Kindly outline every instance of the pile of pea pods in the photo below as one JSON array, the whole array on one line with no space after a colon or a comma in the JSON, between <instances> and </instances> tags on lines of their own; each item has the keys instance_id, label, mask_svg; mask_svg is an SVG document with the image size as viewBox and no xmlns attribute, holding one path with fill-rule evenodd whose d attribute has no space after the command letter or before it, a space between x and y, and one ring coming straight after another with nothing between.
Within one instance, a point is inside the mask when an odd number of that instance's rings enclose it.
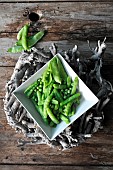
<instances>
[{"instance_id":1,"label":"pile of pea pods","mask_svg":"<svg viewBox=\"0 0 113 170\"><path fill-rule=\"evenodd\" d=\"M30 85L24 92L28 98L30 98L34 104L35 107L38 113L42 118L44 122L52 127L56 127L56 125L63 121L67 124L71 123L70 122L70 117L74 115L76 112L76 107L80 102L80 93L78 87L79 80L76 76L73 82L71 78L71 77L67 75L67 74L60 59L56 56L50 61L47 68L39 79Z\"/></svg>"}]
</instances>

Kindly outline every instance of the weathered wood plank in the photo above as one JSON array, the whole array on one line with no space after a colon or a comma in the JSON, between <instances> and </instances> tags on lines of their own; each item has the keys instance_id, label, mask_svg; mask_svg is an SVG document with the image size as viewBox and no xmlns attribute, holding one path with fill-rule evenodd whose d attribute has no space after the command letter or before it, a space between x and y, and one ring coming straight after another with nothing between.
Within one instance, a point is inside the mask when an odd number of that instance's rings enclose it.
<instances>
[{"instance_id":1,"label":"weathered wood plank","mask_svg":"<svg viewBox=\"0 0 113 170\"><path fill-rule=\"evenodd\" d=\"M0 84L0 98L2 95L2 98L5 94L5 85L8 80L10 80L11 74L12 76L13 70L15 68L11 67L7 68L8 67L0 67L0 81L1 79Z\"/></svg>"},{"instance_id":2,"label":"weathered wood plank","mask_svg":"<svg viewBox=\"0 0 113 170\"><path fill-rule=\"evenodd\" d=\"M71 165L102 165L113 165L113 160L111 159L113 156L113 119L107 121L105 127L104 125L104 129L95 134L89 139L78 147L65 151L61 151L56 149L50 148L48 147L50 146L42 145L35 145L31 146L27 145L28 146L17 147L17 140L23 138L24 138L22 134L16 134L15 130L10 127L7 123L3 109L3 102L4 101L0 100L0 164L26 164L51 165ZM111 113L112 115L112 110Z\"/></svg>"},{"instance_id":3,"label":"weathered wood plank","mask_svg":"<svg viewBox=\"0 0 113 170\"><path fill-rule=\"evenodd\" d=\"M15 170L19 169L17 170L37 170L35 169L42 170L54 170L52 169L57 170L67 170L71 169L76 170L91 170L89 169L96 170L112 170L113 168L112 166L66 166L68 165L64 166L60 165L62 166L57 165L59 166L47 166L47 165L45 166L41 165L43 166L35 165L0 165L0 169L3 170L13 170L11 169Z\"/></svg>"},{"instance_id":4,"label":"weathered wood plank","mask_svg":"<svg viewBox=\"0 0 113 170\"><path fill-rule=\"evenodd\" d=\"M86 57L90 57L92 54L88 47L87 41L84 41L80 40L80 41L75 38L74 39L74 34L69 34L71 35L65 34L54 34L48 33L42 40L42 41L37 44L37 47L45 48L46 51L48 51L51 44L51 43L55 43L58 47L59 50L65 50L72 49L76 43L77 46L78 44L78 48L81 53L82 56ZM13 46L15 44L16 40L16 34L1 34L0 43L0 66L14 66L18 59L21 53L14 54L10 53L7 52L8 48ZM113 42L108 41L108 39L106 40L107 48L105 53L104 62L106 64L108 64L113 65ZM92 47L96 47L98 38L97 40L93 41L94 40L90 41ZM105 38L103 37L102 36L101 41Z\"/></svg>"},{"instance_id":5,"label":"weathered wood plank","mask_svg":"<svg viewBox=\"0 0 113 170\"><path fill-rule=\"evenodd\" d=\"M13 32L18 31L27 21L28 23L28 19L23 17L23 15L27 7L30 11L38 12L40 11L43 15L41 21L42 25L38 27L49 30L47 31L49 32L72 33L76 33L76 38L86 39L88 38L93 39L96 37L100 37L107 36L111 39L113 39L113 23L112 25L113 19L113 2L103 2L99 3L95 2L68 2L62 3L57 3L6 3L1 3L1 8L0 13L1 23L0 32Z\"/></svg>"}]
</instances>

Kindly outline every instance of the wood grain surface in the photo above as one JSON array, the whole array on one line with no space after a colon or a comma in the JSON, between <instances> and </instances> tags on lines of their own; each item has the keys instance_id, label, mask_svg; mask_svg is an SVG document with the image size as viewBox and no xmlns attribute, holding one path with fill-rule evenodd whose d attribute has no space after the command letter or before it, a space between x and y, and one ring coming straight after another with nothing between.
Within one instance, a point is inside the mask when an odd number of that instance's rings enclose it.
<instances>
[{"instance_id":1,"label":"wood grain surface","mask_svg":"<svg viewBox=\"0 0 113 170\"><path fill-rule=\"evenodd\" d=\"M112 95L111 100L104 110L105 114L105 120L103 124L103 128L96 133L89 139L78 147L66 151L62 151L55 149L51 148L46 145L37 145L29 146L29 145L18 147L18 140L26 138L21 134L17 134L7 123L6 117L4 111L3 104L3 100L5 93L5 84L10 78L17 60L21 53L15 54L11 54L7 52L7 49L13 45L16 41L16 37L17 33L24 24L29 22L28 18L23 16L28 9L31 12L43 13L39 26L39 29L49 30L47 34L37 45L37 47L44 47L47 52L52 42L56 43L60 51L61 50L65 50L73 48L75 44L78 45L79 50L82 56L89 57L93 54L88 50L87 40L89 39L92 47L95 47L98 39L103 40L106 35L107 39L107 48L103 62L103 68L102 75L113 84L113 0L104 1L106 0L92 0L88 1L84 0L75 0L71 1L67 0L51 1L52 0L39 1L33 0L29 1L25 0L0 0L0 81L0 150L0 170L9 170L13 169L24 170L32 170L36 169L43 170L50 169L59 170L57 169L65 170L69 169L78 170L112 170L113 168L113 97Z\"/></svg>"},{"instance_id":2,"label":"wood grain surface","mask_svg":"<svg viewBox=\"0 0 113 170\"><path fill-rule=\"evenodd\" d=\"M58 2L58 3L10 3L2 3L0 4L1 8L0 13L1 21L0 32L17 32L21 27L24 24L28 21L27 17L23 17L23 13L24 15L26 8L30 11L38 12L43 14L41 21L42 24L41 24L40 28L47 29L49 33L50 32L57 32L71 34L71 33L75 33L75 38L83 39L92 38L106 36L110 38L108 39L113 39L113 2L103 2L99 3L95 2L68 2L62 3ZM8 8L8 13L7 11Z\"/></svg>"}]
</instances>

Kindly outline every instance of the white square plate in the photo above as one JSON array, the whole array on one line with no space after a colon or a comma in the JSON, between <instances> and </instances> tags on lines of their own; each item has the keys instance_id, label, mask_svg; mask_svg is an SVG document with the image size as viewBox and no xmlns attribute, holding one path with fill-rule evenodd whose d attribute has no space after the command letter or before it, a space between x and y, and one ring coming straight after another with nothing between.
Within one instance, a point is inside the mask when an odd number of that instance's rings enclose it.
<instances>
[{"instance_id":1,"label":"white square plate","mask_svg":"<svg viewBox=\"0 0 113 170\"><path fill-rule=\"evenodd\" d=\"M79 90L81 94L80 104L78 105L76 109L76 113L71 117L70 118L70 122L71 123L67 124L63 121L54 128L49 126L44 123L40 115L41 114L38 114L33 103L32 102L24 93L25 89L31 84L39 78L40 78L43 73L47 68L48 67L48 63L47 63L39 70L26 81L21 85L13 92L16 97L24 107L29 113L30 115L42 130L50 140L52 140L58 135L66 128L71 124L84 113L94 105L98 102L98 99L92 92L84 83L79 77ZM61 60L64 67L68 75L74 80L75 77L78 76L64 59L60 54L55 55L58 56L60 60Z\"/></svg>"}]
</instances>

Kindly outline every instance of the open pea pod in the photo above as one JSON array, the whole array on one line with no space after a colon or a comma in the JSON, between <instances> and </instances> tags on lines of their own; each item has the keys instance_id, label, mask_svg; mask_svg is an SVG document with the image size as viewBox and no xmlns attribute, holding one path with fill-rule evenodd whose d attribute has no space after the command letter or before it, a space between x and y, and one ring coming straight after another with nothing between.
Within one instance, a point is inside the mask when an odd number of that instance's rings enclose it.
<instances>
[{"instance_id":1,"label":"open pea pod","mask_svg":"<svg viewBox=\"0 0 113 170\"><path fill-rule=\"evenodd\" d=\"M35 34L35 35L28 38L28 47L30 48L34 45L44 36L45 32L43 31L41 31Z\"/></svg>"},{"instance_id":2,"label":"open pea pod","mask_svg":"<svg viewBox=\"0 0 113 170\"><path fill-rule=\"evenodd\" d=\"M58 70L60 70L60 74L62 79L67 80L68 75L67 74L62 63L58 57L57 56L57 60Z\"/></svg>"},{"instance_id":3,"label":"open pea pod","mask_svg":"<svg viewBox=\"0 0 113 170\"><path fill-rule=\"evenodd\" d=\"M14 53L18 53L24 51L25 50L30 51L31 47L35 45L44 35L44 31L41 31L32 36L27 37L27 39L24 35L23 38L20 38L24 32L22 32L26 29L21 29L19 35L18 36L18 40L15 45L11 48L8 49L8 52Z\"/></svg>"},{"instance_id":4,"label":"open pea pod","mask_svg":"<svg viewBox=\"0 0 113 170\"><path fill-rule=\"evenodd\" d=\"M51 70L53 77L56 82L61 84L62 79L60 75L59 69L58 68L57 59L55 56L49 63L49 69Z\"/></svg>"}]
</instances>

